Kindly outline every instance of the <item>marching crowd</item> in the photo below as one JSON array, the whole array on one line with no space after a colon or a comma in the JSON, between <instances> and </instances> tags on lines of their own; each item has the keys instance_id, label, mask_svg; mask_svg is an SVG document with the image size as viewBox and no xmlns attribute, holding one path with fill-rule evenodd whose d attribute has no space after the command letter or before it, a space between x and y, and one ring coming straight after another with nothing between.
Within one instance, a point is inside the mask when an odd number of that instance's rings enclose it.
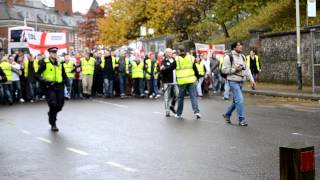
<instances>
[{"instance_id":1,"label":"marching crowd","mask_svg":"<svg viewBox=\"0 0 320 180\"><path fill-rule=\"evenodd\" d=\"M200 97L209 92L209 87L212 87L213 93L223 92L223 99L229 100L230 82L228 76L242 70L228 71L223 70L224 64L226 57L233 57L234 48L222 58L218 60L215 55L209 56L206 52L196 56L193 51L187 53L182 46L175 50L168 48L163 52L149 52L146 56L142 58L139 53L124 51L90 51L73 55L66 54L57 58L58 62L62 64L66 76L64 84L64 98L69 99L77 98L82 99L90 99L96 96L110 98L117 96L121 98L125 98L129 96L154 98L157 99L163 94L164 95L166 116L170 116L170 111L174 113L178 118L181 117L183 106L183 100L185 95L190 95L191 102L193 110L197 118L200 118L197 97ZM38 74L40 64L48 59L46 56L40 54L35 57L30 54L24 54L22 51L15 54L1 57L0 66L0 100L1 104L12 104L16 102L22 103L27 102L31 103L46 99L46 85L40 79L43 74ZM247 57L243 56L244 64L251 69L249 80L256 79L261 69L260 63L253 49ZM232 67L233 58L229 58L229 65ZM176 111L175 104L178 100L178 107Z\"/></svg>"}]
</instances>

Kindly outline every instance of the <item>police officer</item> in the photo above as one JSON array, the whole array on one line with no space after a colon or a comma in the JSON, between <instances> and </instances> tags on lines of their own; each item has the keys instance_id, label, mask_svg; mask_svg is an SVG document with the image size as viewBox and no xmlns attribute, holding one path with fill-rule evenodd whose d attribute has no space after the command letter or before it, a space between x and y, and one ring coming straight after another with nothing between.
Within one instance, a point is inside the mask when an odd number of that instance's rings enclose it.
<instances>
[{"instance_id":1,"label":"police officer","mask_svg":"<svg viewBox=\"0 0 320 180\"><path fill-rule=\"evenodd\" d=\"M37 74L37 78L38 78L40 82L44 83L45 87L46 94L46 98L49 108L48 117L49 115L49 123L51 126L51 131L55 132L59 131L58 127L56 125L57 117L57 113L62 110L62 108L64 104L64 83L66 82L67 78L63 65L57 60L57 52L58 48L54 47L48 49L50 56L39 64L39 68Z\"/></svg>"}]
</instances>

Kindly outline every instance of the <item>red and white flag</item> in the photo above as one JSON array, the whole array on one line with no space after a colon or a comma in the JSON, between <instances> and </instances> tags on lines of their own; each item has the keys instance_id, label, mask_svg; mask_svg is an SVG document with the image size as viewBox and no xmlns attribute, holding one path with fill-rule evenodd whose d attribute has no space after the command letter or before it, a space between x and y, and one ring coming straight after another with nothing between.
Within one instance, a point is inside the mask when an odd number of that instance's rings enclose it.
<instances>
[{"instance_id":1,"label":"red and white flag","mask_svg":"<svg viewBox=\"0 0 320 180\"><path fill-rule=\"evenodd\" d=\"M66 38L66 34L64 33L52 33L42 32L30 31L26 31L25 34L27 39L28 45L30 52L33 56L35 56L39 54L45 54L47 57L49 54L47 50L47 49L53 47L57 47L58 49L57 55L61 55L63 53L67 53L68 43L67 45Z\"/></svg>"}]
</instances>

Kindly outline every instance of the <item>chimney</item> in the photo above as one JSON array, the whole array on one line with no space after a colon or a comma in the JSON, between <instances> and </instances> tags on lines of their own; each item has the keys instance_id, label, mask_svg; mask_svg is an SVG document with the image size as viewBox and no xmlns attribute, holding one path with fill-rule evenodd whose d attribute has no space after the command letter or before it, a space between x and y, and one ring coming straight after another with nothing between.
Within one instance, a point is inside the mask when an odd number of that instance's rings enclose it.
<instances>
[{"instance_id":1,"label":"chimney","mask_svg":"<svg viewBox=\"0 0 320 180\"><path fill-rule=\"evenodd\" d=\"M25 5L25 0L14 0L16 1L12 0L5 0L6 4L10 7L12 7L13 4Z\"/></svg>"},{"instance_id":2,"label":"chimney","mask_svg":"<svg viewBox=\"0 0 320 180\"><path fill-rule=\"evenodd\" d=\"M13 3L13 0L5 0L6 4L10 7L12 7Z\"/></svg>"},{"instance_id":3,"label":"chimney","mask_svg":"<svg viewBox=\"0 0 320 180\"><path fill-rule=\"evenodd\" d=\"M55 0L55 9L60 15L64 15L71 16L73 15L72 6L72 0Z\"/></svg>"}]
</instances>

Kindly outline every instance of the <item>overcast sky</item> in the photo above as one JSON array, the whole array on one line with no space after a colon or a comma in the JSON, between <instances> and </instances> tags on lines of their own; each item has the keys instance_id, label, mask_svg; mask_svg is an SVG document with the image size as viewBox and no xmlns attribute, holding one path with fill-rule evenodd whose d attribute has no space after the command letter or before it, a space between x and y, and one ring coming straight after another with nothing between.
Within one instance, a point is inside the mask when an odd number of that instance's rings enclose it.
<instances>
[{"instance_id":1,"label":"overcast sky","mask_svg":"<svg viewBox=\"0 0 320 180\"><path fill-rule=\"evenodd\" d=\"M73 10L74 12L78 11L82 13L86 13L93 1L94 0L81 0L81 2L78 0L73 0ZM48 5L53 6L54 4L54 0L43 0L41 1ZM97 0L98 4L101 5L102 5L110 1L111 0Z\"/></svg>"}]
</instances>

